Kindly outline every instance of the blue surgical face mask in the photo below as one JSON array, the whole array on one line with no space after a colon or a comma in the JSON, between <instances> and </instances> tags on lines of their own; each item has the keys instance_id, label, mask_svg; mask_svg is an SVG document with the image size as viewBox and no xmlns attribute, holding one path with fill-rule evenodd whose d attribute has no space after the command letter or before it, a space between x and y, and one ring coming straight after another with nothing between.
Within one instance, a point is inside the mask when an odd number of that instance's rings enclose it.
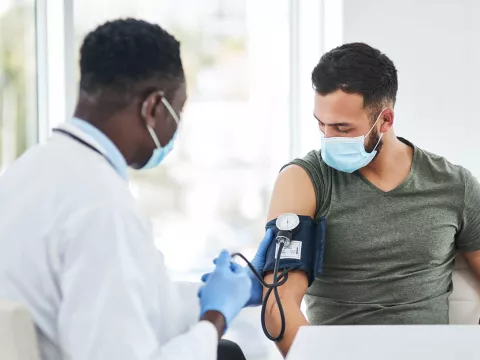
<instances>
[{"instance_id":1,"label":"blue surgical face mask","mask_svg":"<svg viewBox=\"0 0 480 360\"><path fill-rule=\"evenodd\" d=\"M379 139L372 152L367 153L365 149L365 140L373 129L378 121L383 112L383 110L378 117L370 130L366 135L352 138L350 137L332 137L326 138L322 133L322 139L321 152L322 158L327 165L342 172L351 173L360 169L368 165L373 159L377 153L376 150L383 136L383 132L380 136Z\"/></svg>"},{"instance_id":2,"label":"blue surgical face mask","mask_svg":"<svg viewBox=\"0 0 480 360\"><path fill-rule=\"evenodd\" d=\"M154 130L154 129L147 124L147 128L156 146L156 148L153 152L150 158L147 162L141 169L151 169L159 165L163 160L172 150L178 133L179 117L166 99L162 96L161 100L175 121L176 121L177 127L174 134L171 139L166 145L162 147Z\"/></svg>"}]
</instances>

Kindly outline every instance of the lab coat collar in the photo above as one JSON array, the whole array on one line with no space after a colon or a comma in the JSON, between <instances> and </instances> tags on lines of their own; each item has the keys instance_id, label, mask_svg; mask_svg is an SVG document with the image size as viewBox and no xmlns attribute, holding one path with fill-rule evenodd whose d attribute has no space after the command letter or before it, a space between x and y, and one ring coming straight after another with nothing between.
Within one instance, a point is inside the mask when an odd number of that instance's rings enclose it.
<instances>
[{"instance_id":1,"label":"lab coat collar","mask_svg":"<svg viewBox=\"0 0 480 360\"><path fill-rule=\"evenodd\" d=\"M117 172L123 179L128 180L128 171L127 173L128 166L122 154L113 142L102 132L99 129L87 122L77 118L73 118L68 122L60 125L58 128L65 131L86 142L97 150L107 159Z\"/></svg>"}]
</instances>

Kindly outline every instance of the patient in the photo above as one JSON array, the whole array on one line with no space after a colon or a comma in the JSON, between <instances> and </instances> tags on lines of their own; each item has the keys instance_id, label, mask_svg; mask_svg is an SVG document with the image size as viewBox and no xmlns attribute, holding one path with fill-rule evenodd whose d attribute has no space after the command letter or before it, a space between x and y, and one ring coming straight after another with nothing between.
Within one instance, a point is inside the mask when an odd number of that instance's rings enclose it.
<instances>
[{"instance_id":1,"label":"patient","mask_svg":"<svg viewBox=\"0 0 480 360\"><path fill-rule=\"evenodd\" d=\"M442 157L423 150L394 132L394 109L398 85L396 68L391 60L378 50L362 43L344 44L323 55L311 76L315 91L314 114L321 133L321 152L316 150L284 167L277 179L271 201L268 220L274 219L286 211L317 218L323 215L327 216L327 238L325 248L323 273L308 289L306 273L292 272L287 282L279 290L286 315L287 326L284 338L277 345L282 354L286 355L300 326L306 325L389 324L448 324L448 297L452 290L451 276L454 258L459 250L475 272L480 276L480 184L467 169L452 164ZM274 297L270 297L267 312L267 327L272 335L279 334L280 318ZM305 295L308 321L299 309ZM452 119L452 127L461 126L462 119ZM272 274L266 274L265 280L272 283ZM419 121L423 119L407 119L404 121Z\"/></svg>"}]
</instances>

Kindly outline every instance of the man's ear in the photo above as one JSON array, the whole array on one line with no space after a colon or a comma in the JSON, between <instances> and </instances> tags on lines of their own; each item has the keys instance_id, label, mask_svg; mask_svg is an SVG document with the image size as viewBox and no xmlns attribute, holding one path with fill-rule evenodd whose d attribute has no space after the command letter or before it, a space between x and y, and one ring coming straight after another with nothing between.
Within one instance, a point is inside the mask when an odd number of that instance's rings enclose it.
<instances>
[{"instance_id":1,"label":"man's ear","mask_svg":"<svg viewBox=\"0 0 480 360\"><path fill-rule=\"evenodd\" d=\"M394 120L394 112L392 109L388 108L382 112L381 117L379 121L381 124L379 131L379 132L384 133L385 133L393 126Z\"/></svg>"}]
</instances>

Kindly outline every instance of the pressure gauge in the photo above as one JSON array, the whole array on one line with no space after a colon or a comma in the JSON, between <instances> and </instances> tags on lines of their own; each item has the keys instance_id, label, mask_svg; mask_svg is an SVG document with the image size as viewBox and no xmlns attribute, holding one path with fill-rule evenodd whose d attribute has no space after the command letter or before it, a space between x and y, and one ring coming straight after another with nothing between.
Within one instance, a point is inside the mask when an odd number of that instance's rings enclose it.
<instances>
[{"instance_id":1,"label":"pressure gauge","mask_svg":"<svg viewBox=\"0 0 480 360\"><path fill-rule=\"evenodd\" d=\"M279 230L286 231L291 231L295 229L299 224L300 220L298 216L296 214L292 213L286 213L279 216L276 221L276 226Z\"/></svg>"}]
</instances>

